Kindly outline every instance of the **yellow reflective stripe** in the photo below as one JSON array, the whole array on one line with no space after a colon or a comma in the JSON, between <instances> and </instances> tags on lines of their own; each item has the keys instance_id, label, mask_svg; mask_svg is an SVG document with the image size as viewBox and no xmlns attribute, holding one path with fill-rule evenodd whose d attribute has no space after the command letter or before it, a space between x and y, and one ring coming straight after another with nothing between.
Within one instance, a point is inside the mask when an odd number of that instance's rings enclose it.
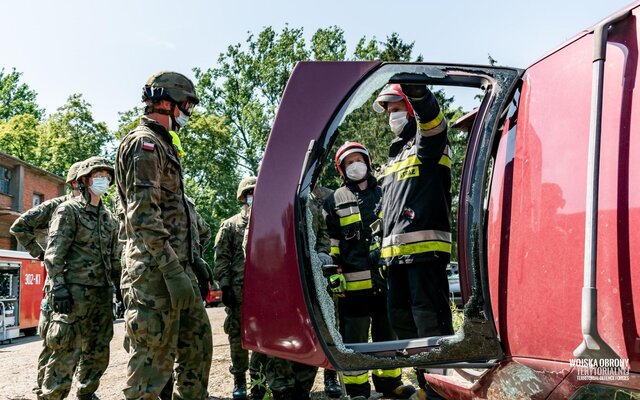
<instances>
[{"instance_id":1,"label":"yellow reflective stripe","mask_svg":"<svg viewBox=\"0 0 640 400\"><path fill-rule=\"evenodd\" d=\"M391 369L387 370L383 369L377 369L372 371L372 374L379 377L394 378L400 377L401 375L401 371L400 367L395 369Z\"/></svg>"},{"instance_id":2,"label":"yellow reflective stripe","mask_svg":"<svg viewBox=\"0 0 640 400\"><path fill-rule=\"evenodd\" d=\"M368 375L367 371L362 372L364 373L360 373L357 375L347 375L347 371L343 373L343 380L345 384L345 385L350 384L358 384L356 385L364 384L368 382ZM351 371L352 374L355 371Z\"/></svg>"},{"instance_id":3,"label":"yellow reflective stripe","mask_svg":"<svg viewBox=\"0 0 640 400\"><path fill-rule=\"evenodd\" d=\"M449 168L451 168L451 158L446 155L443 154L440 160L439 159L439 164Z\"/></svg>"},{"instance_id":4,"label":"yellow reflective stripe","mask_svg":"<svg viewBox=\"0 0 640 400\"><path fill-rule=\"evenodd\" d=\"M385 258L404 255L418 254L427 252L436 251L447 253L451 253L451 243L447 242L433 241L428 241L424 242L420 242L402 245L398 245L386 247L383 247L381 251L381 257Z\"/></svg>"},{"instance_id":5,"label":"yellow reflective stripe","mask_svg":"<svg viewBox=\"0 0 640 400\"><path fill-rule=\"evenodd\" d=\"M419 128L423 136L429 136L434 135L443 131L440 129L435 132L429 132L442 125L444 121L444 116L441 110L438 115L432 120L424 123L418 123Z\"/></svg>"},{"instance_id":6,"label":"yellow reflective stripe","mask_svg":"<svg viewBox=\"0 0 640 400\"><path fill-rule=\"evenodd\" d=\"M360 213L356 213L358 214L353 214L345 217L341 217L340 220L340 225L341 227L355 223L359 222L361 221L361 217Z\"/></svg>"},{"instance_id":7,"label":"yellow reflective stripe","mask_svg":"<svg viewBox=\"0 0 640 400\"><path fill-rule=\"evenodd\" d=\"M331 246L330 249L330 254L333 255L340 255L340 250L338 246Z\"/></svg>"},{"instance_id":8,"label":"yellow reflective stripe","mask_svg":"<svg viewBox=\"0 0 640 400\"><path fill-rule=\"evenodd\" d=\"M347 281L347 286L346 290L349 291L354 291L370 289L372 288L372 282L369 278L369 280L359 281Z\"/></svg>"},{"instance_id":9,"label":"yellow reflective stripe","mask_svg":"<svg viewBox=\"0 0 640 400\"><path fill-rule=\"evenodd\" d=\"M386 176L406 168L422 164L421 160L419 159L417 155L413 155L401 161L399 161L387 166L384 172L384 176Z\"/></svg>"},{"instance_id":10,"label":"yellow reflective stripe","mask_svg":"<svg viewBox=\"0 0 640 400\"><path fill-rule=\"evenodd\" d=\"M379 242L375 242L374 244L370 245L369 251L373 251L379 248L380 246Z\"/></svg>"}]
</instances>

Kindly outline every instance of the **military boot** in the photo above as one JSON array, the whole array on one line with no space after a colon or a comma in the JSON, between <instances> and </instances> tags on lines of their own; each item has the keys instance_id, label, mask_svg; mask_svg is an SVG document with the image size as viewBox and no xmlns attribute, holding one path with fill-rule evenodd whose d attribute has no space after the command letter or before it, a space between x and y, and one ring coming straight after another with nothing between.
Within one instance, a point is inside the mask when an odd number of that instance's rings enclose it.
<instances>
[{"instance_id":1,"label":"military boot","mask_svg":"<svg viewBox=\"0 0 640 400\"><path fill-rule=\"evenodd\" d=\"M324 391L327 396L331 398L339 398L342 393L341 387L338 381L336 371L324 369Z\"/></svg>"},{"instance_id":2,"label":"military boot","mask_svg":"<svg viewBox=\"0 0 640 400\"><path fill-rule=\"evenodd\" d=\"M77 399L80 400L100 400L98 396L93 393L89 394L82 394L84 395L79 394L77 395Z\"/></svg>"},{"instance_id":3,"label":"military boot","mask_svg":"<svg viewBox=\"0 0 640 400\"><path fill-rule=\"evenodd\" d=\"M232 397L235 400L247 400L247 389L246 378L245 374L234 375L234 387Z\"/></svg>"},{"instance_id":4,"label":"military boot","mask_svg":"<svg viewBox=\"0 0 640 400\"><path fill-rule=\"evenodd\" d=\"M264 380L261 380L259 375L255 374L250 374L251 387L250 394L250 400L263 400L266 393L266 389L265 385Z\"/></svg>"}]
</instances>

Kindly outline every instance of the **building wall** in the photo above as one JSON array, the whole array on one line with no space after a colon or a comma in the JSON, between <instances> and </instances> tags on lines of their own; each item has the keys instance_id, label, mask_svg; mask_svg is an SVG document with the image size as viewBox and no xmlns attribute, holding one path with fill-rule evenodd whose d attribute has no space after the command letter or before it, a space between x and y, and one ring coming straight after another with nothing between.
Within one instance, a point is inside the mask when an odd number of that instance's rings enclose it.
<instances>
[{"instance_id":1,"label":"building wall","mask_svg":"<svg viewBox=\"0 0 640 400\"><path fill-rule=\"evenodd\" d=\"M59 196L63 193L64 189L60 184L49 179L41 174L35 173L27 168L24 175L24 183L23 187L24 189L22 211L25 211L32 208L34 193L42 194L44 197L43 202Z\"/></svg>"}]
</instances>

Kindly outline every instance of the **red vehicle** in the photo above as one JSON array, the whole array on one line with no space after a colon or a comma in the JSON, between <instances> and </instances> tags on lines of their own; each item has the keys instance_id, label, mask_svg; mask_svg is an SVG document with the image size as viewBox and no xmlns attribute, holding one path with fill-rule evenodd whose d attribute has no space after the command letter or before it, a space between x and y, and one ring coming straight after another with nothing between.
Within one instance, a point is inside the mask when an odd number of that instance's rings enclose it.
<instances>
[{"instance_id":1,"label":"red vehicle","mask_svg":"<svg viewBox=\"0 0 640 400\"><path fill-rule=\"evenodd\" d=\"M19 336L20 332L26 335L32 335L36 333L40 312L40 306L43 295L43 287L46 276L46 271L42 262L33 258L25 252L6 250L0 250L0 341L9 340Z\"/></svg>"},{"instance_id":2,"label":"red vehicle","mask_svg":"<svg viewBox=\"0 0 640 400\"><path fill-rule=\"evenodd\" d=\"M304 62L297 65L288 82L267 145L255 193L247 251L242 329L245 348L322 367L346 370L420 366L457 369L457 375L426 375L432 387L449 398L607 398L640 396L640 192L632 188L640 183L640 92L634 91L638 74L638 2L581 33L524 70L506 67L368 62ZM467 137L457 219L460 284L465 305L465 322L455 335L389 342L343 343L335 327L333 307L312 248L313 236L307 223L307 199L322 170L344 139L340 137L341 128L354 112L370 112L372 99L387 82L475 88L484 94Z\"/></svg>"},{"instance_id":3,"label":"red vehicle","mask_svg":"<svg viewBox=\"0 0 640 400\"><path fill-rule=\"evenodd\" d=\"M209 292L205 300L205 307L220 305L222 301L222 292L217 281L214 281L214 285L209 285Z\"/></svg>"}]
</instances>

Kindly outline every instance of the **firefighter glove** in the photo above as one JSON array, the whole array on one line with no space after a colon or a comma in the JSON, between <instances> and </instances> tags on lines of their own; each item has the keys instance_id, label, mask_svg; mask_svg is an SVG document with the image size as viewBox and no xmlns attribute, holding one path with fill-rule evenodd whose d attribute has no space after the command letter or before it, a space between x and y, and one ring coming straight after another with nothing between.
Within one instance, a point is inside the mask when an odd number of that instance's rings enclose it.
<instances>
[{"instance_id":1,"label":"firefighter glove","mask_svg":"<svg viewBox=\"0 0 640 400\"><path fill-rule=\"evenodd\" d=\"M380 264L378 268L379 275L384 279L386 280L388 277L388 266L385 264Z\"/></svg>"},{"instance_id":2,"label":"firefighter glove","mask_svg":"<svg viewBox=\"0 0 640 400\"><path fill-rule=\"evenodd\" d=\"M382 276L382 267L373 266L371 270L372 284L373 293L376 295L386 295L387 291L387 283L385 277Z\"/></svg>"},{"instance_id":3,"label":"firefighter glove","mask_svg":"<svg viewBox=\"0 0 640 400\"><path fill-rule=\"evenodd\" d=\"M195 295L191 280L182 267L181 267L176 260L161 268L162 273L171 299L171 305L173 309L182 309L190 307L195 302Z\"/></svg>"},{"instance_id":4,"label":"firefighter glove","mask_svg":"<svg viewBox=\"0 0 640 400\"><path fill-rule=\"evenodd\" d=\"M329 254L322 252L320 253L318 253L318 257L323 265L329 265L333 264L333 260L331 256Z\"/></svg>"},{"instance_id":5,"label":"firefighter glove","mask_svg":"<svg viewBox=\"0 0 640 400\"><path fill-rule=\"evenodd\" d=\"M53 306L53 310L58 313L67 314L71 312L73 304L73 300L71 294L65 285L60 284L56 284L52 290Z\"/></svg>"},{"instance_id":6,"label":"firefighter glove","mask_svg":"<svg viewBox=\"0 0 640 400\"><path fill-rule=\"evenodd\" d=\"M232 308L236 306L237 304L236 298L232 287L230 286L223 286L225 287L221 287L222 295L222 303L227 307Z\"/></svg>"},{"instance_id":7,"label":"firefighter glove","mask_svg":"<svg viewBox=\"0 0 640 400\"><path fill-rule=\"evenodd\" d=\"M346 279L344 274L334 274L329 277L329 288L331 292L338 294L346 292L347 286Z\"/></svg>"},{"instance_id":8,"label":"firefighter glove","mask_svg":"<svg viewBox=\"0 0 640 400\"><path fill-rule=\"evenodd\" d=\"M205 300L209 292L209 287L214 284L213 273L212 269L206 261L200 257L196 256L194 262L193 266L193 270L198 280L198 284L202 300Z\"/></svg>"},{"instance_id":9,"label":"firefighter glove","mask_svg":"<svg viewBox=\"0 0 640 400\"><path fill-rule=\"evenodd\" d=\"M38 260L43 261L44 261L45 257L45 253L43 250L43 253L42 251L38 257Z\"/></svg>"},{"instance_id":10,"label":"firefighter glove","mask_svg":"<svg viewBox=\"0 0 640 400\"><path fill-rule=\"evenodd\" d=\"M410 99L415 100L419 100L423 99L426 95L428 91L426 85L422 84L402 84L401 86L403 93L407 95Z\"/></svg>"}]
</instances>

